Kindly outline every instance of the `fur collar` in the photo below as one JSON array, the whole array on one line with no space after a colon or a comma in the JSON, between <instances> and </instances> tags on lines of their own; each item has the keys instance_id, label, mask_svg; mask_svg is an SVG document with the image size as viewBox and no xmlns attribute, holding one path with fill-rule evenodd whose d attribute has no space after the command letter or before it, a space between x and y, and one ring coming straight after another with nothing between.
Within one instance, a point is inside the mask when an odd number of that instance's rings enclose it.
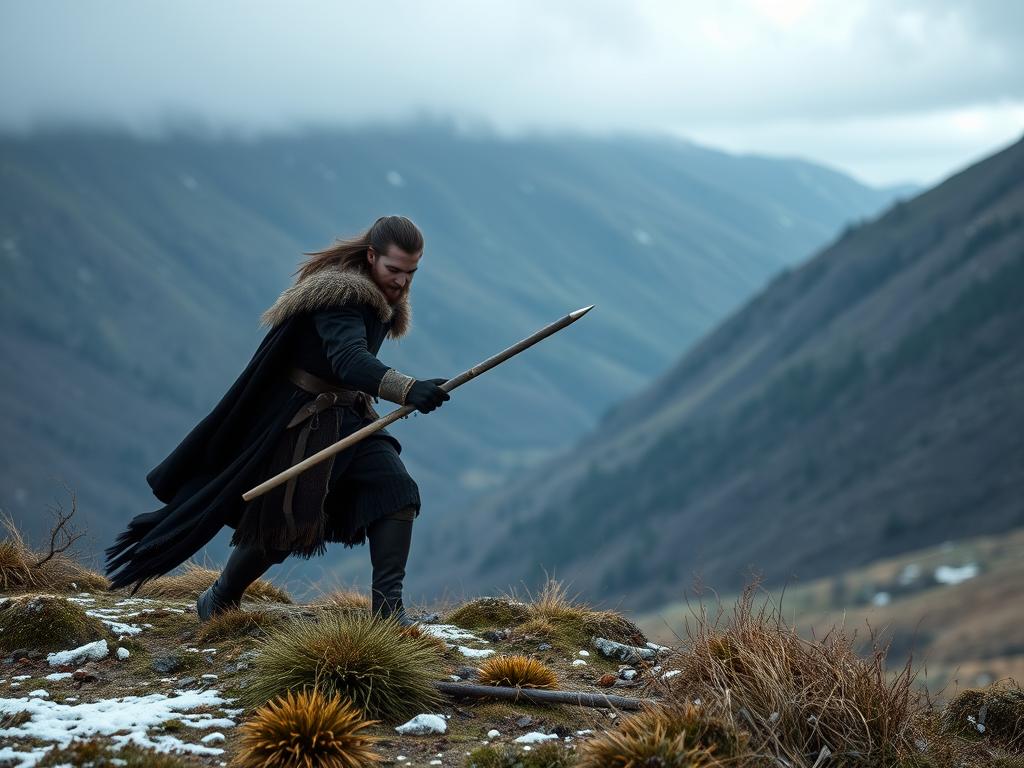
<instances>
[{"instance_id":1,"label":"fur collar","mask_svg":"<svg viewBox=\"0 0 1024 768\"><path fill-rule=\"evenodd\" d=\"M336 267L326 267L299 281L281 293L277 300L261 316L261 323L272 327L297 314L354 303L369 305L376 313L382 323L392 322L387 337L396 339L405 335L411 327L411 310L408 293L396 304L391 305L370 277L356 270L343 270Z\"/></svg>"}]
</instances>

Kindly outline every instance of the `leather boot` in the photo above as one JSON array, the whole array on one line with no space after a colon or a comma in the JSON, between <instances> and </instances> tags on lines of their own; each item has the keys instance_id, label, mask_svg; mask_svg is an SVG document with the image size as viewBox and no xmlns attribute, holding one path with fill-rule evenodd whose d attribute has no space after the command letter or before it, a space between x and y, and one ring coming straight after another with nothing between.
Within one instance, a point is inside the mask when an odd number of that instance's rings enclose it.
<instances>
[{"instance_id":1,"label":"leather boot","mask_svg":"<svg viewBox=\"0 0 1024 768\"><path fill-rule=\"evenodd\" d=\"M402 598L402 591L406 564L410 548L413 521L409 519L397 519L394 515L374 521L367 527L372 569L371 613L384 619L394 615L401 626L407 626L417 623L405 614Z\"/></svg>"},{"instance_id":2,"label":"leather boot","mask_svg":"<svg viewBox=\"0 0 1024 768\"><path fill-rule=\"evenodd\" d=\"M288 551L265 551L256 546L234 547L227 563L221 573L211 586L200 595L197 601L197 614L202 622L221 612L239 607L244 590L272 565L283 561L288 555Z\"/></svg>"}]
</instances>

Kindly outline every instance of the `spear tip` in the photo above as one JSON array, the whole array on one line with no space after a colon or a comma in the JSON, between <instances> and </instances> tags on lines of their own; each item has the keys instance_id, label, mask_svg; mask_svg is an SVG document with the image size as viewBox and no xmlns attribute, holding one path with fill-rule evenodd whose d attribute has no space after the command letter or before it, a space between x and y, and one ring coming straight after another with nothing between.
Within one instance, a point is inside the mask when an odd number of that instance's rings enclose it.
<instances>
[{"instance_id":1,"label":"spear tip","mask_svg":"<svg viewBox=\"0 0 1024 768\"><path fill-rule=\"evenodd\" d=\"M569 317L574 321L584 315L592 309L596 305L590 305L569 313Z\"/></svg>"}]
</instances>

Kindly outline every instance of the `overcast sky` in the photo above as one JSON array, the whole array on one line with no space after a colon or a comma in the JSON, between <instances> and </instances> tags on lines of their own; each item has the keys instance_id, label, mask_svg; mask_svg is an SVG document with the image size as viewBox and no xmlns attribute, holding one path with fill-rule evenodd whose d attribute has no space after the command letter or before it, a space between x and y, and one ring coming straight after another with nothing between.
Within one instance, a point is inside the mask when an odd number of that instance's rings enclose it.
<instances>
[{"instance_id":1,"label":"overcast sky","mask_svg":"<svg viewBox=\"0 0 1024 768\"><path fill-rule=\"evenodd\" d=\"M1024 127L1024 0L524 0L392 1L127 0L0 0L0 129L28 130L36 120L75 119L120 123L150 133L168 118L181 122L197 119L220 130L249 133L282 130L300 124L404 119L419 114L450 116L465 126L485 126L510 136L533 130L667 132L725 150L801 156L840 168L869 183L932 183L1021 137Z\"/></svg>"}]
</instances>

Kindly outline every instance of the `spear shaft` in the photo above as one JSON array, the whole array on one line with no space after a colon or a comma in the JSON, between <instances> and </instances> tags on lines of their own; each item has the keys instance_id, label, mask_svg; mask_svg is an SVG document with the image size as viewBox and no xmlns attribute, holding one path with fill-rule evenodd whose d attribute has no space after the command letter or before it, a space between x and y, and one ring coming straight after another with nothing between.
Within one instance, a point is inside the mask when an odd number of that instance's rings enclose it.
<instances>
[{"instance_id":1,"label":"spear shaft","mask_svg":"<svg viewBox=\"0 0 1024 768\"><path fill-rule=\"evenodd\" d=\"M405 405L393 411L350 435L306 458L300 462L254 487L242 495L243 500L248 501L258 497L315 465L359 442L371 434L410 414L415 410L415 406ZM504 350L481 362L441 385L442 390L449 392L532 346L543 339L561 330L574 322L592 309L592 305L571 312Z\"/></svg>"}]
</instances>

